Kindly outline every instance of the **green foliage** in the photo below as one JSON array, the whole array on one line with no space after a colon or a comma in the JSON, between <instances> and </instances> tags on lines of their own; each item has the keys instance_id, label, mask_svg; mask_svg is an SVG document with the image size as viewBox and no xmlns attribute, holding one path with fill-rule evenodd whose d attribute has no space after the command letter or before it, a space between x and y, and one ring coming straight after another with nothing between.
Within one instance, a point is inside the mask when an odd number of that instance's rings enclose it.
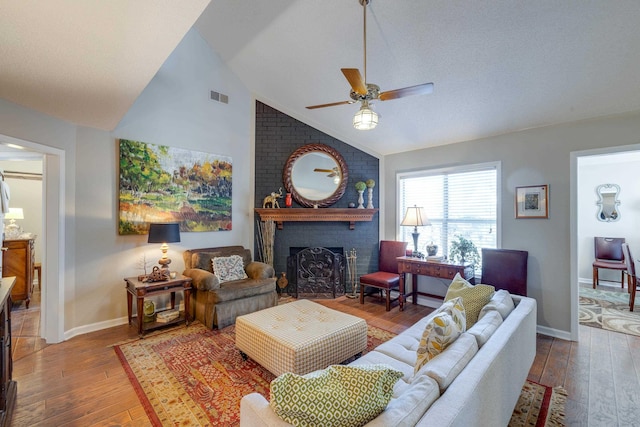
<instances>
[{"instance_id":1,"label":"green foliage","mask_svg":"<svg viewBox=\"0 0 640 427\"><path fill-rule=\"evenodd\" d=\"M367 179L369 180L366 180L366 184L367 188L372 188L376 185L375 180L371 179Z\"/></svg>"},{"instance_id":2,"label":"green foliage","mask_svg":"<svg viewBox=\"0 0 640 427\"><path fill-rule=\"evenodd\" d=\"M366 186L365 182L359 181L360 182L356 182L355 187L357 191L364 191L366 187Z\"/></svg>"},{"instance_id":3,"label":"green foliage","mask_svg":"<svg viewBox=\"0 0 640 427\"><path fill-rule=\"evenodd\" d=\"M456 239L451 242L450 254L449 256L452 261L456 263L466 263L464 262L472 263L475 267L479 266L480 260L480 256L477 248L473 242L460 235L456 235Z\"/></svg>"}]
</instances>

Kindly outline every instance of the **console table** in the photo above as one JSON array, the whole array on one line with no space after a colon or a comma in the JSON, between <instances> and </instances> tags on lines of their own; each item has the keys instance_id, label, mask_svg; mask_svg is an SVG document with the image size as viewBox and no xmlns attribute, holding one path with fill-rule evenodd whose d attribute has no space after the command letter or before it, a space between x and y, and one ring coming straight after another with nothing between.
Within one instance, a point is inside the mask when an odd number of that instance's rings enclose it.
<instances>
[{"instance_id":1,"label":"console table","mask_svg":"<svg viewBox=\"0 0 640 427\"><path fill-rule=\"evenodd\" d=\"M400 277L399 290L400 294L399 299L400 311L404 310L404 304L407 295L411 295L413 304L417 304L417 295L441 298L440 296L418 292L417 287L417 276L419 275L447 279L453 279L457 273L474 285L475 283L473 264L468 263L460 265L444 261L436 261L426 260L419 258L403 256L397 258ZM406 292L405 283L405 277L408 272L412 277L412 286L410 294Z\"/></svg>"},{"instance_id":2,"label":"console table","mask_svg":"<svg viewBox=\"0 0 640 427\"><path fill-rule=\"evenodd\" d=\"M128 312L128 321L130 326L134 318L137 324L139 337L143 337L145 331L154 329L183 321L188 325L190 320L190 315L191 283L192 279L185 276L179 275L174 279L156 282L142 282L135 277L125 278L127 294ZM168 322L151 322L145 323L143 320L143 312L144 300L146 297L169 293L171 294L171 309L175 309L175 293L183 290L185 311L184 316L180 315L177 319L172 320ZM137 306L137 316L133 318L132 311L133 296L136 296Z\"/></svg>"}]
</instances>

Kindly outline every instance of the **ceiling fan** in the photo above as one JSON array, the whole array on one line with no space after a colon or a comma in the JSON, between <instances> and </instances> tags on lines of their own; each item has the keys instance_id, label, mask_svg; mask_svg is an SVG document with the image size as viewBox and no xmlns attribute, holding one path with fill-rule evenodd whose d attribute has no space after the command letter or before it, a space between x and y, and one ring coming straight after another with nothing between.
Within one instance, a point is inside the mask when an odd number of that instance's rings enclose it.
<instances>
[{"instance_id":1,"label":"ceiling fan","mask_svg":"<svg viewBox=\"0 0 640 427\"><path fill-rule=\"evenodd\" d=\"M319 172L328 173L327 177L334 177L339 176L339 171L337 167L336 167L332 169L326 169L316 168L315 167L314 172Z\"/></svg>"},{"instance_id":2,"label":"ceiling fan","mask_svg":"<svg viewBox=\"0 0 640 427\"><path fill-rule=\"evenodd\" d=\"M315 105L305 107L308 109L314 109L361 102L361 109L354 115L353 124L356 129L363 130L369 130L375 128L378 122L378 114L370 108L370 102L374 100L385 101L413 95L420 95L432 93L434 87L433 83L426 83L394 90L380 92L380 88L377 84L367 83L366 78L367 61L366 60L366 7L372 0L358 0L363 7L364 61L364 79L357 68L342 68L341 71L351 86L350 96L351 100Z\"/></svg>"}]
</instances>

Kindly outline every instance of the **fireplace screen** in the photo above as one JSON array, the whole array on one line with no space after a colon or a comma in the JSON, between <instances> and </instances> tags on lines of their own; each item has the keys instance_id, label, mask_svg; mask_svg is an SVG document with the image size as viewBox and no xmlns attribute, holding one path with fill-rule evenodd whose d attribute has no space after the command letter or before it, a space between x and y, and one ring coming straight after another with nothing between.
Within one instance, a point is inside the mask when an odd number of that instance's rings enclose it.
<instances>
[{"instance_id":1,"label":"fireplace screen","mask_svg":"<svg viewBox=\"0 0 640 427\"><path fill-rule=\"evenodd\" d=\"M288 257L287 262L289 273L290 283L294 288L296 297L305 298L334 298L345 294L345 259L342 253L342 248L329 249L320 247L308 247L300 250Z\"/></svg>"}]
</instances>

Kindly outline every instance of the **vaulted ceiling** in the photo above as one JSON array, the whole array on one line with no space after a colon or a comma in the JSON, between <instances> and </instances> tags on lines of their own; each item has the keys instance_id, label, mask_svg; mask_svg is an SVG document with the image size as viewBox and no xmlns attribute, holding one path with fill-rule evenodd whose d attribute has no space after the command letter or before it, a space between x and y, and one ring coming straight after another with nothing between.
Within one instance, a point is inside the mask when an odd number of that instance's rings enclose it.
<instances>
[{"instance_id":1,"label":"vaulted ceiling","mask_svg":"<svg viewBox=\"0 0 640 427\"><path fill-rule=\"evenodd\" d=\"M339 69L356 67L363 71L362 7L358 0L273 0L260 2L244 0L200 0L185 2L149 0L83 0L16 1L0 0L0 97L72 122L107 130L113 129L192 24L256 98L341 140L384 154L475 139L530 128L631 111L640 109L640 4L636 0L596 1L494 1L370 0L367 22L367 82L378 84L382 91L431 82L436 86L432 94L373 103L381 121L375 130L357 131L350 124L359 104L309 110L305 106L349 100L349 86Z\"/></svg>"}]
</instances>

